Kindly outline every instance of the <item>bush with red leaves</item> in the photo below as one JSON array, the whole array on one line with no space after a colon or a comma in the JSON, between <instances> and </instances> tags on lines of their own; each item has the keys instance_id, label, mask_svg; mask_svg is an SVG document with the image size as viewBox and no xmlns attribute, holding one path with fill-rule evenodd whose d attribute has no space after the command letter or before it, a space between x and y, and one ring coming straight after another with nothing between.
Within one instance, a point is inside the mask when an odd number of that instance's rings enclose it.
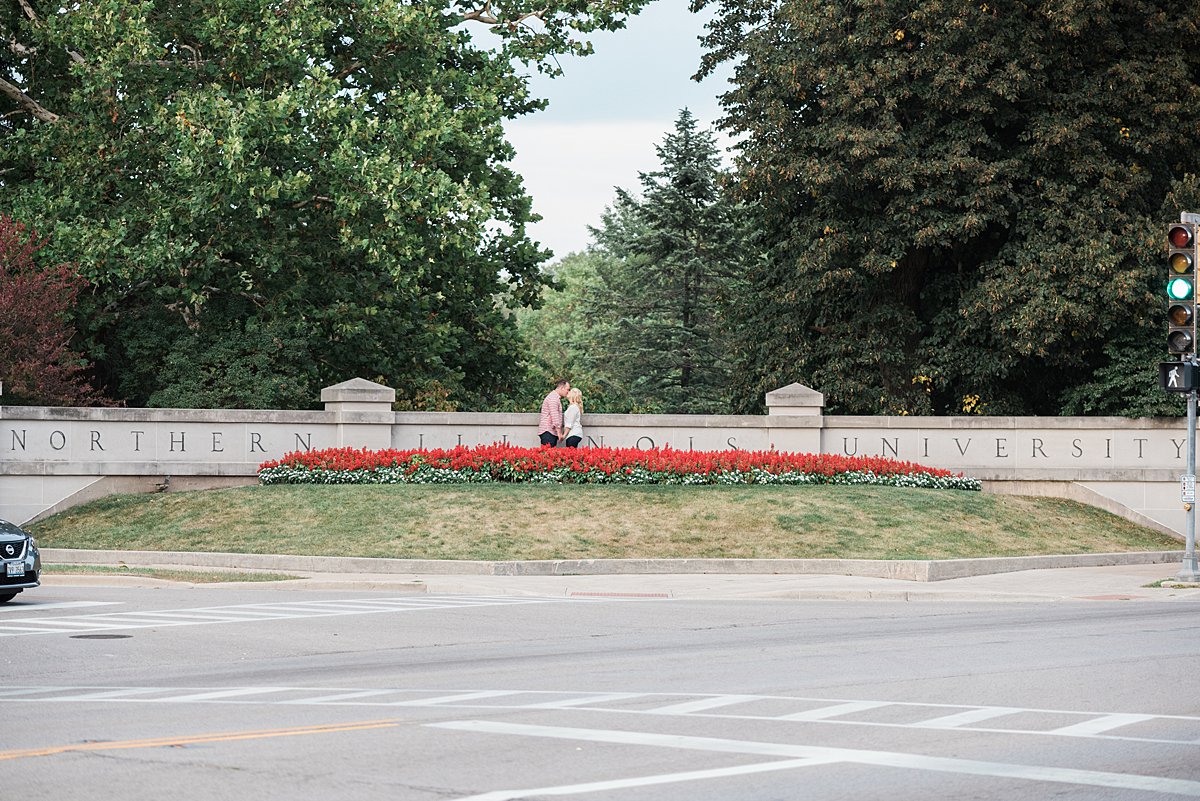
<instances>
[{"instance_id":1,"label":"bush with red leaves","mask_svg":"<svg viewBox=\"0 0 1200 801\"><path fill-rule=\"evenodd\" d=\"M69 348L74 331L68 317L85 282L69 265L39 266L36 255L45 244L34 231L4 215L0 215L0 381L4 381L1 402L6 404L63 406L110 405L87 381L87 361Z\"/></svg>"}]
</instances>

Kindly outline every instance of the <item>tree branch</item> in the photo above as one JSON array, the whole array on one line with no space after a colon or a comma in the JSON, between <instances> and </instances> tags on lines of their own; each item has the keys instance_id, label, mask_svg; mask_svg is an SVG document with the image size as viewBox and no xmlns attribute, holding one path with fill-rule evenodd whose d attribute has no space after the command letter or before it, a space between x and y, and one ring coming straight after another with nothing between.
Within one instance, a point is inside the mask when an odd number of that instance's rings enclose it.
<instances>
[{"instance_id":1,"label":"tree branch","mask_svg":"<svg viewBox=\"0 0 1200 801\"><path fill-rule=\"evenodd\" d=\"M463 21L476 21L488 25L506 24L512 30L529 18L536 18L544 22L549 9L543 9L539 11L531 11L521 15L515 19L506 21L496 16L492 13L490 0L488 0L479 8L473 11L465 13L463 17Z\"/></svg>"},{"instance_id":2,"label":"tree branch","mask_svg":"<svg viewBox=\"0 0 1200 801\"><path fill-rule=\"evenodd\" d=\"M353 62L332 76L334 80L339 82L366 65L367 61L360 59ZM398 51L399 46L394 43L386 46L380 53L378 57L389 56Z\"/></svg>"},{"instance_id":3,"label":"tree branch","mask_svg":"<svg viewBox=\"0 0 1200 801\"><path fill-rule=\"evenodd\" d=\"M464 20L477 21L487 24L495 24L499 22L498 18L492 15L491 10L491 2L488 0L482 7L464 15Z\"/></svg>"},{"instance_id":4,"label":"tree branch","mask_svg":"<svg viewBox=\"0 0 1200 801\"><path fill-rule=\"evenodd\" d=\"M36 118L45 122L54 123L61 119L58 115L46 109L14 85L0 78L0 94L6 95L15 101Z\"/></svg>"},{"instance_id":5,"label":"tree branch","mask_svg":"<svg viewBox=\"0 0 1200 801\"><path fill-rule=\"evenodd\" d=\"M12 37L9 37L8 44L10 50L18 55L25 56L32 56L37 54L37 49L22 44Z\"/></svg>"},{"instance_id":6,"label":"tree branch","mask_svg":"<svg viewBox=\"0 0 1200 801\"><path fill-rule=\"evenodd\" d=\"M315 201L319 204L321 202L328 202L333 203L333 198L318 195L311 198L292 204L291 208L296 209L302 208L311 202Z\"/></svg>"},{"instance_id":7,"label":"tree branch","mask_svg":"<svg viewBox=\"0 0 1200 801\"><path fill-rule=\"evenodd\" d=\"M27 0L17 0L18 4L20 5L28 19L36 25L42 22L30 5ZM66 51L73 61L82 65L87 63L80 54L68 48ZM15 48L20 46L14 41L9 42ZM30 53L37 51L26 51Z\"/></svg>"},{"instance_id":8,"label":"tree branch","mask_svg":"<svg viewBox=\"0 0 1200 801\"><path fill-rule=\"evenodd\" d=\"M191 68L197 68L201 66L220 62L216 59L194 60L180 61L182 60L157 59L132 62L132 66L149 66L166 67L166 68L183 66Z\"/></svg>"},{"instance_id":9,"label":"tree branch","mask_svg":"<svg viewBox=\"0 0 1200 801\"><path fill-rule=\"evenodd\" d=\"M366 62L360 60L356 60L333 76L334 81L340 81L344 79L357 70L364 66Z\"/></svg>"},{"instance_id":10,"label":"tree branch","mask_svg":"<svg viewBox=\"0 0 1200 801\"><path fill-rule=\"evenodd\" d=\"M40 22L39 18L26 0L17 0L19 5L21 6L27 16L32 22L36 23Z\"/></svg>"}]
</instances>

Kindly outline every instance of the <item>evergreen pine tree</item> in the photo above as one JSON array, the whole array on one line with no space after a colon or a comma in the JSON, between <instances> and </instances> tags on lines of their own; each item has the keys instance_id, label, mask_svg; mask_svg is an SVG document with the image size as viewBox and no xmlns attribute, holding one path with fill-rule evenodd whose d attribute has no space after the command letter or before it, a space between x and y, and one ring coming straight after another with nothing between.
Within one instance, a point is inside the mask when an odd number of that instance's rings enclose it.
<instances>
[{"instance_id":1,"label":"evergreen pine tree","mask_svg":"<svg viewBox=\"0 0 1200 801\"><path fill-rule=\"evenodd\" d=\"M627 393L636 409L708 414L726 409L730 368L726 321L728 308L747 248L744 209L726 197L721 184L720 155L713 132L700 129L694 116L685 108L679 115L674 128L657 147L660 169L640 175L641 196L618 188L615 201L593 233L597 250L607 257L596 262L595 292L585 299L585 313L606 323L607 338L590 344L589 359Z\"/></svg>"}]
</instances>

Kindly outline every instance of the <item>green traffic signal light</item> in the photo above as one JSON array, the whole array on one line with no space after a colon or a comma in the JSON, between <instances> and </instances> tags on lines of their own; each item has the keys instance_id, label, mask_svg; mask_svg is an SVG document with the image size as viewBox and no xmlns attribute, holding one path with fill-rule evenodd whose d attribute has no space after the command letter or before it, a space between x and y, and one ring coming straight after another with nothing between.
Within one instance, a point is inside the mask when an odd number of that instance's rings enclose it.
<instances>
[{"instance_id":1,"label":"green traffic signal light","mask_svg":"<svg viewBox=\"0 0 1200 801\"><path fill-rule=\"evenodd\" d=\"M1190 300L1193 296L1194 288L1191 280L1186 278L1177 277L1171 279L1167 285L1167 293L1170 298L1177 301L1186 300Z\"/></svg>"}]
</instances>

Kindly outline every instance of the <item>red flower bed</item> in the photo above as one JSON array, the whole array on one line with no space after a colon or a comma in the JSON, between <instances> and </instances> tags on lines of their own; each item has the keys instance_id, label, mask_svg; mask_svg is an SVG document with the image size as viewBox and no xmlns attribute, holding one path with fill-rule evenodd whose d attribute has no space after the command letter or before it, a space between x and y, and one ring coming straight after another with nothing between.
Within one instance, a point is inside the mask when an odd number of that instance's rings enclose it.
<instances>
[{"instance_id":1,"label":"red flower bed","mask_svg":"<svg viewBox=\"0 0 1200 801\"><path fill-rule=\"evenodd\" d=\"M768 451L681 451L668 448L648 450L629 448L522 448L503 443L469 448L417 450L377 450L341 448L289 453L283 459L264 462L258 470L262 483L431 483L552 481L566 483L666 483L707 484L760 483L884 483L896 485L979 489L979 482L941 469L886 458Z\"/></svg>"}]
</instances>

